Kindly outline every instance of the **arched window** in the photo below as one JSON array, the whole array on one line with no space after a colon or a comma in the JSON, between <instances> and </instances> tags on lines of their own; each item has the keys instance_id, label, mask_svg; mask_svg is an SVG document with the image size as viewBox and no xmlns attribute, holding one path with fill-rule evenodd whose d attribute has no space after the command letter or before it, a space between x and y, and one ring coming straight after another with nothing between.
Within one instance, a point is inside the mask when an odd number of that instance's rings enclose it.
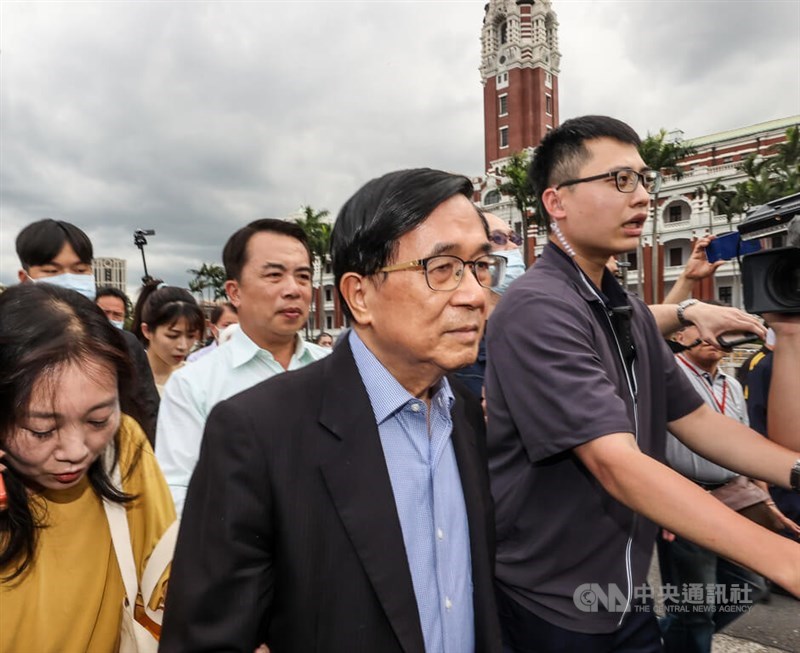
<instances>
[{"instance_id":1,"label":"arched window","mask_svg":"<svg viewBox=\"0 0 800 653\"><path fill-rule=\"evenodd\" d=\"M499 31L499 41L501 45L507 43L508 39L508 26L507 22L503 22L500 26Z\"/></svg>"},{"instance_id":2,"label":"arched window","mask_svg":"<svg viewBox=\"0 0 800 653\"><path fill-rule=\"evenodd\" d=\"M491 190L486 194L482 203L486 206L497 204L501 201L501 193L497 190Z\"/></svg>"}]
</instances>

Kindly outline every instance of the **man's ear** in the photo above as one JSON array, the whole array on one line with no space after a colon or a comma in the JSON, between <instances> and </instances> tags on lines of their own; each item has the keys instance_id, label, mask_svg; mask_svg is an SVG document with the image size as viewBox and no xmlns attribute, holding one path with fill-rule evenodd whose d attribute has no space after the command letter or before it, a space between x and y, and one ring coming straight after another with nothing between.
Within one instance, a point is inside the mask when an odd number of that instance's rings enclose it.
<instances>
[{"instance_id":1,"label":"man's ear","mask_svg":"<svg viewBox=\"0 0 800 653\"><path fill-rule=\"evenodd\" d=\"M224 287L228 300L238 309L240 305L239 286L236 280L229 279L225 281Z\"/></svg>"},{"instance_id":2,"label":"man's ear","mask_svg":"<svg viewBox=\"0 0 800 653\"><path fill-rule=\"evenodd\" d=\"M371 323L371 314L368 299L369 291L367 278L355 272L348 272L343 275L339 283L339 289L353 316L355 322L362 325Z\"/></svg>"},{"instance_id":3,"label":"man's ear","mask_svg":"<svg viewBox=\"0 0 800 653\"><path fill-rule=\"evenodd\" d=\"M566 212L562 205L561 199L556 189L552 187L545 189L542 195L541 201L545 209L552 219L562 219L566 217Z\"/></svg>"},{"instance_id":4,"label":"man's ear","mask_svg":"<svg viewBox=\"0 0 800 653\"><path fill-rule=\"evenodd\" d=\"M28 276L27 272L23 269L18 270L18 279L19 283L23 283L30 282L31 280Z\"/></svg>"}]
</instances>

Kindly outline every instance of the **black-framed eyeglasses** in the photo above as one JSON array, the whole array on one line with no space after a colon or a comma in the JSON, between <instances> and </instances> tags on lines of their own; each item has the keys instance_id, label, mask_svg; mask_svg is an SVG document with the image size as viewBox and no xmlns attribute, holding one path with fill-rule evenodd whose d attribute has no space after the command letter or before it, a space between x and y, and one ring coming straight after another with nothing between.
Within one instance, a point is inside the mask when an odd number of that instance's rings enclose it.
<instances>
[{"instance_id":1,"label":"black-framed eyeglasses","mask_svg":"<svg viewBox=\"0 0 800 653\"><path fill-rule=\"evenodd\" d=\"M489 237L490 241L499 246L505 246L510 241L515 245L520 246L523 242L521 237L515 231L504 232L500 230L492 230Z\"/></svg>"},{"instance_id":2,"label":"black-framed eyeglasses","mask_svg":"<svg viewBox=\"0 0 800 653\"><path fill-rule=\"evenodd\" d=\"M465 266L469 266L479 285L485 288L493 288L502 283L504 277L506 262L505 258L493 255L486 255L479 257L472 261L466 261L457 256L449 255L439 255L403 263L382 267L379 272L388 272L419 269L423 270L427 285L434 291L451 291L458 288L463 278Z\"/></svg>"},{"instance_id":3,"label":"black-framed eyeglasses","mask_svg":"<svg viewBox=\"0 0 800 653\"><path fill-rule=\"evenodd\" d=\"M557 185L556 190L566 186L603 179L614 178L616 185L618 191L625 193L633 193L638 186L640 180L648 193L654 193L658 191L660 187L662 179L661 173L657 170L649 169L641 172L628 168L621 169L585 178L567 180Z\"/></svg>"}]
</instances>

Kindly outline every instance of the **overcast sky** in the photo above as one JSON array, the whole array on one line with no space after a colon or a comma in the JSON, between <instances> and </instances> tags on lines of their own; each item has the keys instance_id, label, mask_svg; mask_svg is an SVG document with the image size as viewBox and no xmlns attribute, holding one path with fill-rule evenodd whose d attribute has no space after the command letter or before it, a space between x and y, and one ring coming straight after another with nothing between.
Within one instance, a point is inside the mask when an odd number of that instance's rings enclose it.
<instances>
[{"instance_id":1,"label":"overcast sky","mask_svg":"<svg viewBox=\"0 0 800 653\"><path fill-rule=\"evenodd\" d=\"M344 201L365 181L395 168L429 166L477 176L483 168L482 89L478 72L484 0L187 2L14 2L3 0L0 11L0 283L16 283L15 236L26 223L45 217L64 219L81 226L93 239L96 256L126 257L131 289L142 275L141 257L131 241L134 228L156 228L146 252L150 273L180 286L188 281L187 268L220 261L222 244L233 231L254 218L287 216L304 204L336 213ZM680 127L688 138L800 113L800 1L555 0L561 53L560 118L603 112L629 121L640 133Z\"/></svg>"}]
</instances>

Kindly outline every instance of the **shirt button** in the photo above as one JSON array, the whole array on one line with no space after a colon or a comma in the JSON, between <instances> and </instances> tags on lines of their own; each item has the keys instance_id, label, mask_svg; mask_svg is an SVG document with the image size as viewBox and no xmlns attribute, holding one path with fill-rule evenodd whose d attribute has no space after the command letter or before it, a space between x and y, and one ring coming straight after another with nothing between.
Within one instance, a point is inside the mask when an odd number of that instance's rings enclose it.
<instances>
[{"instance_id":1,"label":"shirt button","mask_svg":"<svg viewBox=\"0 0 800 653\"><path fill-rule=\"evenodd\" d=\"M452 602L449 597L445 597L445 607L448 611L449 610L452 608Z\"/></svg>"},{"instance_id":2,"label":"shirt button","mask_svg":"<svg viewBox=\"0 0 800 653\"><path fill-rule=\"evenodd\" d=\"M413 403L411 406L411 410L416 413L418 413L420 410L420 405L417 403Z\"/></svg>"},{"instance_id":3,"label":"shirt button","mask_svg":"<svg viewBox=\"0 0 800 653\"><path fill-rule=\"evenodd\" d=\"M438 528L436 532L437 537L439 540L443 540L444 536L444 533L442 529L440 528Z\"/></svg>"}]
</instances>

